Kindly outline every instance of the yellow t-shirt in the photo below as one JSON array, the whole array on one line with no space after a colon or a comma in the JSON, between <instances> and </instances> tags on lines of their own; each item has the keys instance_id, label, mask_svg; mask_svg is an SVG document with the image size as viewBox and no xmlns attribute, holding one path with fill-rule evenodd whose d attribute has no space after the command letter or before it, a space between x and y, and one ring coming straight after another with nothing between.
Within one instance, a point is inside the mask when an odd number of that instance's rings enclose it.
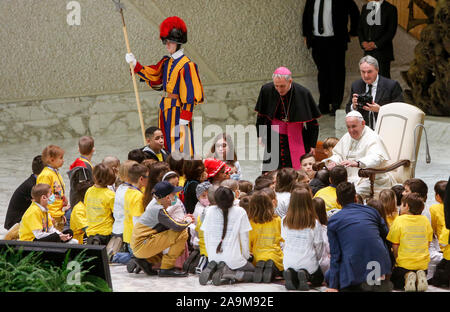
<instances>
[{"instance_id":1,"label":"yellow t-shirt","mask_svg":"<svg viewBox=\"0 0 450 312\"><path fill-rule=\"evenodd\" d=\"M84 201L86 208L86 212L88 227L86 232L89 237L97 234L102 235L110 235L112 232L112 228L114 220L112 212L113 213L115 194L114 192L107 188L100 188L92 185L86 192Z\"/></svg>"},{"instance_id":2,"label":"yellow t-shirt","mask_svg":"<svg viewBox=\"0 0 450 312\"><path fill-rule=\"evenodd\" d=\"M198 243L199 245L200 255L203 255L207 257L207 253L204 238L204 232L200 229L202 224L201 215L200 214L197 218L197 221L195 229L197 233L199 241Z\"/></svg>"},{"instance_id":3,"label":"yellow t-shirt","mask_svg":"<svg viewBox=\"0 0 450 312\"><path fill-rule=\"evenodd\" d=\"M24 214L20 223L19 232L19 241L33 241L35 238L33 231L38 230L42 230L46 231L53 226L50 215L46 212L42 211L40 207L34 202L29 206L29 207ZM48 219L48 225L46 224Z\"/></svg>"},{"instance_id":4,"label":"yellow t-shirt","mask_svg":"<svg viewBox=\"0 0 450 312\"><path fill-rule=\"evenodd\" d=\"M253 255L253 263L255 266L258 261L263 260L261 261L273 260L277 268L281 271L283 271L283 253L281 249L280 242L283 241L281 234L281 218L277 216L272 221L260 224L250 221L252 229L249 233L250 251Z\"/></svg>"},{"instance_id":5,"label":"yellow t-shirt","mask_svg":"<svg viewBox=\"0 0 450 312\"><path fill-rule=\"evenodd\" d=\"M134 229L133 221L133 217L138 217L142 215L145 210L143 206L143 193L136 189L130 187L126 191L124 197L124 221L123 242L130 243L133 227Z\"/></svg>"},{"instance_id":6,"label":"yellow t-shirt","mask_svg":"<svg viewBox=\"0 0 450 312\"><path fill-rule=\"evenodd\" d=\"M396 260L396 266L411 270L426 270L430 261L429 244L433 238L433 231L430 223L427 217L422 215L400 215L394 220L386 239L395 244L399 244L398 252L398 256Z\"/></svg>"},{"instance_id":7,"label":"yellow t-shirt","mask_svg":"<svg viewBox=\"0 0 450 312\"><path fill-rule=\"evenodd\" d=\"M328 211L332 209L341 209L342 207L337 202L336 188L331 186L330 186L323 188L316 192L314 196L314 198L318 197L322 198L325 202L327 212Z\"/></svg>"},{"instance_id":8,"label":"yellow t-shirt","mask_svg":"<svg viewBox=\"0 0 450 312\"><path fill-rule=\"evenodd\" d=\"M186 181L186 177L183 175L184 176L180 176L179 179L179 183L178 185L182 187L184 187L184 185Z\"/></svg>"},{"instance_id":9,"label":"yellow t-shirt","mask_svg":"<svg viewBox=\"0 0 450 312\"><path fill-rule=\"evenodd\" d=\"M433 231L437 238L439 238L441 233L442 229L445 228L444 206L443 204L436 204L431 206L430 205L431 224Z\"/></svg>"},{"instance_id":10,"label":"yellow t-shirt","mask_svg":"<svg viewBox=\"0 0 450 312\"><path fill-rule=\"evenodd\" d=\"M386 219L386 220L388 224L387 224L389 228L391 227L393 223L396 218L397 216L398 218L398 214L399 213L395 212L392 214L387 216Z\"/></svg>"},{"instance_id":11,"label":"yellow t-shirt","mask_svg":"<svg viewBox=\"0 0 450 312\"><path fill-rule=\"evenodd\" d=\"M449 237L450 231L444 226L442 229L439 239L439 243L442 251L443 251L443 258L447 260L450 260L450 252Z\"/></svg>"},{"instance_id":12,"label":"yellow t-shirt","mask_svg":"<svg viewBox=\"0 0 450 312\"><path fill-rule=\"evenodd\" d=\"M161 152L159 153L155 153L155 155L158 159L158 161L162 162L163 160L163 156Z\"/></svg>"},{"instance_id":13,"label":"yellow t-shirt","mask_svg":"<svg viewBox=\"0 0 450 312\"><path fill-rule=\"evenodd\" d=\"M54 194L56 198L54 204L48 205L48 209L51 216L55 218L63 216L64 212L62 211L63 205L63 198L65 194L65 185L61 175L57 172L48 167L44 167L44 168L37 178L36 184L46 184L50 185L52 193Z\"/></svg>"},{"instance_id":14,"label":"yellow t-shirt","mask_svg":"<svg viewBox=\"0 0 450 312\"><path fill-rule=\"evenodd\" d=\"M83 229L87 228L88 224L86 213L86 207L82 201L80 201L74 206L71 214L70 223L70 227L74 233L73 238L78 240L79 244L83 244L83 239L85 231Z\"/></svg>"}]
</instances>

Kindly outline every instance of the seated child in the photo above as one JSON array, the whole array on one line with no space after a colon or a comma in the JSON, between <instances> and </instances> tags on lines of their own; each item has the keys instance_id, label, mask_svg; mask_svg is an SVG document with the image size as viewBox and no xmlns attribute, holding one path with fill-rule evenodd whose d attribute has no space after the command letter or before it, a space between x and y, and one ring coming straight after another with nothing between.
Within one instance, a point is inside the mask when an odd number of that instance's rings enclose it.
<instances>
[{"instance_id":1,"label":"seated child","mask_svg":"<svg viewBox=\"0 0 450 312\"><path fill-rule=\"evenodd\" d=\"M304 169L309 177L310 180L314 178L316 173L317 172L313 170L313 165L314 165L316 161L314 155L311 153L306 153L308 154L304 154L300 159L302 169Z\"/></svg>"},{"instance_id":2,"label":"seated child","mask_svg":"<svg viewBox=\"0 0 450 312\"><path fill-rule=\"evenodd\" d=\"M153 159L161 162L166 160L168 153L164 149L164 137L163 133L159 127L151 126L145 130L145 136L147 145L141 149L145 153L146 159Z\"/></svg>"},{"instance_id":3,"label":"seated child","mask_svg":"<svg viewBox=\"0 0 450 312\"><path fill-rule=\"evenodd\" d=\"M204 165L208 175L208 180L214 185L220 185L221 182L227 179L230 179L230 175L231 168L226 165L226 163L220 160L212 158L209 158L204 160Z\"/></svg>"},{"instance_id":4,"label":"seated child","mask_svg":"<svg viewBox=\"0 0 450 312\"><path fill-rule=\"evenodd\" d=\"M176 221L179 222L183 222L184 219L187 212L183 204L179 198L177 194L176 193L174 203L171 204L167 209L167 211L172 218ZM179 185L179 176L176 172L172 171L168 171L162 178L162 181L166 181L170 183L172 185L176 187L180 186Z\"/></svg>"},{"instance_id":5,"label":"seated child","mask_svg":"<svg viewBox=\"0 0 450 312\"><path fill-rule=\"evenodd\" d=\"M385 189L381 191L379 195L379 199L383 205L384 211L386 215L386 223L389 228L390 228L393 222L398 215L398 212L396 202L396 196L395 192L391 189Z\"/></svg>"},{"instance_id":6,"label":"seated child","mask_svg":"<svg viewBox=\"0 0 450 312\"><path fill-rule=\"evenodd\" d=\"M88 237L87 244L100 245L107 245L111 237L114 220L113 213L115 193L108 188L108 185L112 185L116 178L112 168L108 167L101 163L95 166L93 172L95 185L88 189L85 195L86 214L88 222L88 227L86 233Z\"/></svg>"},{"instance_id":7,"label":"seated child","mask_svg":"<svg viewBox=\"0 0 450 312\"><path fill-rule=\"evenodd\" d=\"M84 197L86 192L95 182L87 180L75 185L76 189L76 194L80 195L82 199L72 208L70 228L73 232L73 238L77 240L79 244L83 244L88 224L86 214L86 207L84 203Z\"/></svg>"},{"instance_id":8,"label":"seated child","mask_svg":"<svg viewBox=\"0 0 450 312\"><path fill-rule=\"evenodd\" d=\"M234 205L240 206L239 205L239 199L240 193L239 188L239 184L237 180L229 179L227 180L225 180L220 183L220 186L222 186L230 188L233 192L235 198Z\"/></svg>"},{"instance_id":9,"label":"seated child","mask_svg":"<svg viewBox=\"0 0 450 312\"><path fill-rule=\"evenodd\" d=\"M323 188L316 192L313 198L320 197L325 201L328 218L342 208L337 201L336 187L339 183L347 181L347 170L342 166L336 166L329 171L330 179L329 177L330 185L327 187Z\"/></svg>"},{"instance_id":10,"label":"seated child","mask_svg":"<svg viewBox=\"0 0 450 312\"><path fill-rule=\"evenodd\" d=\"M325 139L323 143L323 151L327 158L331 157L333 153L332 151L335 145L338 143L339 139L335 137L329 137Z\"/></svg>"},{"instance_id":11,"label":"seated child","mask_svg":"<svg viewBox=\"0 0 450 312\"><path fill-rule=\"evenodd\" d=\"M245 210L241 207L234 205L235 196L231 190L227 187L219 186L213 195L217 205L211 206L207 209L201 228L204 233L205 245L209 262L207 266L201 273L199 277L199 281L201 285L205 285L210 279L216 287L222 283L245 282L250 282L253 280L254 266L248 261L250 257L248 232L252 229Z\"/></svg>"},{"instance_id":12,"label":"seated child","mask_svg":"<svg viewBox=\"0 0 450 312\"><path fill-rule=\"evenodd\" d=\"M429 284L439 287L443 287L448 288L450 281L450 246L449 242L450 236L449 238L450 231L445 227L443 227L440 235L439 242L441 247L443 251L443 258L440 263L436 267L436 269L432 279L429 280Z\"/></svg>"},{"instance_id":13,"label":"seated child","mask_svg":"<svg viewBox=\"0 0 450 312\"><path fill-rule=\"evenodd\" d=\"M113 184L108 186L109 189L115 192L118 187L122 182L120 179L118 174L120 166L120 160L115 156L106 156L102 161L103 164L108 167L112 168L116 178L114 183Z\"/></svg>"},{"instance_id":14,"label":"seated child","mask_svg":"<svg viewBox=\"0 0 450 312\"><path fill-rule=\"evenodd\" d=\"M278 204L275 210L276 214L282 218L286 215L289 204L291 194L291 190L292 186L297 180L298 173L292 168L283 168L279 170L276 176L275 192L276 192Z\"/></svg>"},{"instance_id":15,"label":"seated child","mask_svg":"<svg viewBox=\"0 0 450 312\"><path fill-rule=\"evenodd\" d=\"M403 185L399 184L394 186L390 188L395 192L396 198L396 202L397 210L399 213L401 205L401 201L403 194L404 189Z\"/></svg>"},{"instance_id":16,"label":"seated child","mask_svg":"<svg viewBox=\"0 0 450 312\"><path fill-rule=\"evenodd\" d=\"M304 169L298 169L297 172L298 176L297 178L297 182L301 182L310 183L311 180L309 176Z\"/></svg>"},{"instance_id":17,"label":"seated child","mask_svg":"<svg viewBox=\"0 0 450 312\"><path fill-rule=\"evenodd\" d=\"M126 244L126 250L131 254L131 249L129 246L133 229L140 216L144 213L145 209L143 205L143 193L142 189L147 186L148 178L148 173L149 171L147 167L141 164L134 163L128 170L127 174L128 182L124 182L127 188L124 194L124 209L123 236L123 243Z\"/></svg>"},{"instance_id":18,"label":"seated child","mask_svg":"<svg viewBox=\"0 0 450 312\"><path fill-rule=\"evenodd\" d=\"M94 152L95 154L94 139L89 136L84 136L79 139L78 145L78 149L80 156L71 164L68 174L70 182L70 204L73 208L78 202L83 200L85 198L81 194L76 192L76 185L82 181L93 181L93 177L92 172L93 166L91 162Z\"/></svg>"},{"instance_id":19,"label":"seated child","mask_svg":"<svg viewBox=\"0 0 450 312\"><path fill-rule=\"evenodd\" d=\"M251 197L248 211L248 215L252 229L249 233L250 245L250 252L253 256L253 265L255 265L255 272L253 276L253 282L258 283L270 283L275 276L280 275L283 270L283 252L281 248L281 220L279 216L275 215L274 210L276 206L276 194L272 189L267 188L263 190L255 192ZM272 199L268 194L267 192L272 192Z\"/></svg>"},{"instance_id":20,"label":"seated child","mask_svg":"<svg viewBox=\"0 0 450 312\"><path fill-rule=\"evenodd\" d=\"M36 183L37 176L40 174L44 167L41 155L38 155L33 158L32 165L32 173L14 192L9 202L7 210L4 224L4 228L11 231L7 233L4 239L7 240L11 240L18 239L18 228L21 218L32 202L31 193L32 188Z\"/></svg>"},{"instance_id":21,"label":"seated child","mask_svg":"<svg viewBox=\"0 0 450 312\"><path fill-rule=\"evenodd\" d=\"M132 149L128 154L127 159L129 160L133 160L139 163L142 163L146 158L147 157L145 153L140 149Z\"/></svg>"},{"instance_id":22,"label":"seated child","mask_svg":"<svg viewBox=\"0 0 450 312\"><path fill-rule=\"evenodd\" d=\"M270 178L264 175L263 175L256 178L253 190L254 191L260 190L267 187L270 187L275 190L275 183L272 178Z\"/></svg>"},{"instance_id":23,"label":"seated child","mask_svg":"<svg viewBox=\"0 0 450 312\"><path fill-rule=\"evenodd\" d=\"M324 244L323 252L321 257L319 261L319 265L324 275L328 270L330 266L330 250L327 232L327 227L328 221L325 204L324 199L317 197L312 199L313 206L317 216L317 220L318 220L322 227L322 231Z\"/></svg>"},{"instance_id":24,"label":"seated child","mask_svg":"<svg viewBox=\"0 0 450 312\"><path fill-rule=\"evenodd\" d=\"M48 205L54 203L56 197L52 194L51 187L47 184L36 184L31 190L32 203L24 214L20 223L19 234L19 240L24 241L34 241L78 243L77 241L72 239L71 231L67 231L62 233L56 229L53 225L51 216L49 214Z\"/></svg>"},{"instance_id":25,"label":"seated child","mask_svg":"<svg viewBox=\"0 0 450 312\"><path fill-rule=\"evenodd\" d=\"M437 182L434 187L435 195L435 199L438 203L431 206L430 205L431 224L435 237L440 237L442 231L445 227L444 206L443 201L445 197L445 193L447 185L447 181L442 180Z\"/></svg>"},{"instance_id":26,"label":"seated child","mask_svg":"<svg viewBox=\"0 0 450 312\"><path fill-rule=\"evenodd\" d=\"M309 283L313 287L321 286L324 279L324 276L319 264L319 260L323 254L324 243L323 236L323 229L316 217L310 192L305 189L295 189L292 193L288 210L286 215L281 221L281 235L285 242L283 262L284 270L283 275L285 279L285 287L289 290L301 290L305 291L310 289Z\"/></svg>"},{"instance_id":27,"label":"seated child","mask_svg":"<svg viewBox=\"0 0 450 312\"><path fill-rule=\"evenodd\" d=\"M65 184L59 172L59 168L61 168L64 163L64 149L54 145L49 145L42 151L42 160L45 165L44 168L37 178L36 184L48 184L56 198L54 203L48 205L48 210L54 221L53 225L58 231L62 231L66 222L65 213L70 207L67 197L65 195Z\"/></svg>"},{"instance_id":28,"label":"seated child","mask_svg":"<svg viewBox=\"0 0 450 312\"><path fill-rule=\"evenodd\" d=\"M252 194L253 189L253 185L250 181L244 180L239 180L239 188L240 198L243 196Z\"/></svg>"},{"instance_id":29,"label":"seated child","mask_svg":"<svg viewBox=\"0 0 450 312\"><path fill-rule=\"evenodd\" d=\"M167 162L171 171L173 171L178 174L179 180L178 185L182 187L184 187L185 181L186 183L186 178L183 170L185 159L184 160L185 155L184 155L178 151L174 150L176 151L172 151L172 153L168 155L165 161L166 162Z\"/></svg>"},{"instance_id":30,"label":"seated child","mask_svg":"<svg viewBox=\"0 0 450 312\"><path fill-rule=\"evenodd\" d=\"M212 185L208 180L197 185L196 191L196 195L198 199L193 215L194 219L194 223L189 226L189 230L191 241L191 245L193 248L183 265L183 270L187 272L194 273L200 273L207 264L207 257L206 252L204 247L203 232L199 229L205 214L205 210L210 206L209 195L208 197L209 190ZM200 234L202 237L202 248L200 248Z\"/></svg>"},{"instance_id":31,"label":"seated child","mask_svg":"<svg viewBox=\"0 0 450 312\"><path fill-rule=\"evenodd\" d=\"M424 208L422 212L422 215L426 216L431 223L432 221L431 217L430 208L426 204L427 197L428 191L428 187L424 181L420 179L416 178L412 178L405 181L403 185L405 189L402 194L404 196L411 193L417 193L421 197L424 204ZM430 250L430 259L428 268L427 273L427 279L431 279L433 277L436 266L442 259L442 255L437 237L433 234L433 239L430 245L429 252Z\"/></svg>"},{"instance_id":32,"label":"seated child","mask_svg":"<svg viewBox=\"0 0 450 312\"><path fill-rule=\"evenodd\" d=\"M407 291L417 291L422 292L427 290L428 286L426 272L430 259L429 245L433 238L433 231L429 221L425 216L421 215L424 208L424 204L421 197L416 193L411 193L402 197L402 206L400 215L394 221L387 236L387 240L392 242L393 251L396 262L395 266L392 272L391 280L395 288L399 289L403 288Z\"/></svg>"},{"instance_id":33,"label":"seated child","mask_svg":"<svg viewBox=\"0 0 450 312\"><path fill-rule=\"evenodd\" d=\"M330 182L329 181L329 173L328 169L325 168L318 171L317 172L315 176L309 183L313 193L314 196L319 190L329 186Z\"/></svg>"}]
</instances>

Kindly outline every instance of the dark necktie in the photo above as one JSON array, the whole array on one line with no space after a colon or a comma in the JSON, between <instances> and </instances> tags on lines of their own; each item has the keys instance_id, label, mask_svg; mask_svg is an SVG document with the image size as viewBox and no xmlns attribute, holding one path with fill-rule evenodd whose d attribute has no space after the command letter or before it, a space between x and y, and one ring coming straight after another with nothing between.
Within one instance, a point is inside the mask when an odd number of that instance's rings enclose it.
<instances>
[{"instance_id":1,"label":"dark necktie","mask_svg":"<svg viewBox=\"0 0 450 312\"><path fill-rule=\"evenodd\" d=\"M374 129L375 124L374 119L374 115L372 111L369 111L369 127L372 129ZM371 95L372 95L372 86L373 88L372 84L368 84L368 94Z\"/></svg>"},{"instance_id":2,"label":"dark necktie","mask_svg":"<svg viewBox=\"0 0 450 312\"><path fill-rule=\"evenodd\" d=\"M318 30L319 34L323 34L324 30L323 21L323 14L324 4L324 0L320 0L319 12L318 19Z\"/></svg>"}]
</instances>

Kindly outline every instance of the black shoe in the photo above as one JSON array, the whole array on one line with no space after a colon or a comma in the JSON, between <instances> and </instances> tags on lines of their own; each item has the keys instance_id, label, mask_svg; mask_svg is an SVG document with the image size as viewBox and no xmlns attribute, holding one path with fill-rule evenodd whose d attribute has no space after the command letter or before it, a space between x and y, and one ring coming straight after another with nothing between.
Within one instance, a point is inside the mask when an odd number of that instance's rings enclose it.
<instances>
[{"instance_id":1,"label":"black shoe","mask_svg":"<svg viewBox=\"0 0 450 312\"><path fill-rule=\"evenodd\" d=\"M127 272L130 273L136 272L135 271L137 267L137 264L135 262L133 257L127 264L126 269L127 267Z\"/></svg>"},{"instance_id":2,"label":"black shoe","mask_svg":"<svg viewBox=\"0 0 450 312\"><path fill-rule=\"evenodd\" d=\"M269 283L272 281L274 269L275 264L274 264L273 260L269 260L265 262L265 264L263 274L263 282L265 283Z\"/></svg>"},{"instance_id":3,"label":"black shoe","mask_svg":"<svg viewBox=\"0 0 450 312\"><path fill-rule=\"evenodd\" d=\"M148 275L156 275L158 274L157 271L153 270L152 268L152 264L150 264L147 260L138 258L135 258L134 261L136 263L137 267L143 271Z\"/></svg>"},{"instance_id":4,"label":"black shoe","mask_svg":"<svg viewBox=\"0 0 450 312\"><path fill-rule=\"evenodd\" d=\"M190 274L186 273L188 272L178 271L173 268L171 269L160 269L159 272L159 277L186 277Z\"/></svg>"},{"instance_id":5,"label":"black shoe","mask_svg":"<svg viewBox=\"0 0 450 312\"><path fill-rule=\"evenodd\" d=\"M305 270L302 270L298 271L298 288L296 289L303 291L308 291L310 288L307 282L308 280L307 276L307 272Z\"/></svg>"},{"instance_id":6,"label":"black shoe","mask_svg":"<svg viewBox=\"0 0 450 312\"><path fill-rule=\"evenodd\" d=\"M217 267L217 263L214 261L212 261L208 263L208 265L202 271L199 276L199 281L200 285L206 285L209 280L211 280L211 279L213 275L216 271Z\"/></svg>"},{"instance_id":7,"label":"black shoe","mask_svg":"<svg viewBox=\"0 0 450 312\"><path fill-rule=\"evenodd\" d=\"M198 249L194 249L189 255L189 256L185 261L183 264L183 271L187 272L191 272L190 271L191 266L195 259L199 254L199 250Z\"/></svg>"},{"instance_id":8,"label":"black shoe","mask_svg":"<svg viewBox=\"0 0 450 312\"><path fill-rule=\"evenodd\" d=\"M263 272L265 265L266 262L261 260L256 263L255 269L253 277L253 282L256 283L261 283L263 279Z\"/></svg>"},{"instance_id":9,"label":"black shoe","mask_svg":"<svg viewBox=\"0 0 450 312\"><path fill-rule=\"evenodd\" d=\"M283 276L285 280L285 285L286 289L291 290L297 290L298 286L298 278L297 273L294 269L290 268L284 271L283 272Z\"/></svg>"},{"instance_id":10,"label":"black shoe","mask_svg":"<svg viewBox=\"0 0 450 312\"><path fill-rule=\"evenodd\" d=\"M212 277L212 281L213 285L218 286L220 286L222 282L223 270L225 266L225 262L221 261L217 266L216 270Z\"/></svg>"}]
</instances>

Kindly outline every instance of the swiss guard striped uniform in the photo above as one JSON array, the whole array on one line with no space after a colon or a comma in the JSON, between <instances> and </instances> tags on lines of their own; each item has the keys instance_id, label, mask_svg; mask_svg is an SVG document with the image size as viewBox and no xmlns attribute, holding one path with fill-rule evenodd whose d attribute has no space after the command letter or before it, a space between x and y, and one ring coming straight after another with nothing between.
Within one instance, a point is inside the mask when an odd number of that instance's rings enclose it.
<instances>
[{"instance_id":1,"label":"swiss guard striped uniform","mask_svg":"<svg viewBox=\"0 0 450 312\"><path fill-rule=\"evenodd\" d=\"M138 61L135 67L135 73L153 89L158 91L163 90L165 92L160 102L159 119L158 126L164 134L165 148L170 154L174 149L190 156L194 156L194 146L192 122L192 116L195 105L203 103L204 97L203 87L199 77L197 65L184 55L182 48L169 57L165 55L156 65L146 66L142 66Z\"/></svg>"}]
</instances>

